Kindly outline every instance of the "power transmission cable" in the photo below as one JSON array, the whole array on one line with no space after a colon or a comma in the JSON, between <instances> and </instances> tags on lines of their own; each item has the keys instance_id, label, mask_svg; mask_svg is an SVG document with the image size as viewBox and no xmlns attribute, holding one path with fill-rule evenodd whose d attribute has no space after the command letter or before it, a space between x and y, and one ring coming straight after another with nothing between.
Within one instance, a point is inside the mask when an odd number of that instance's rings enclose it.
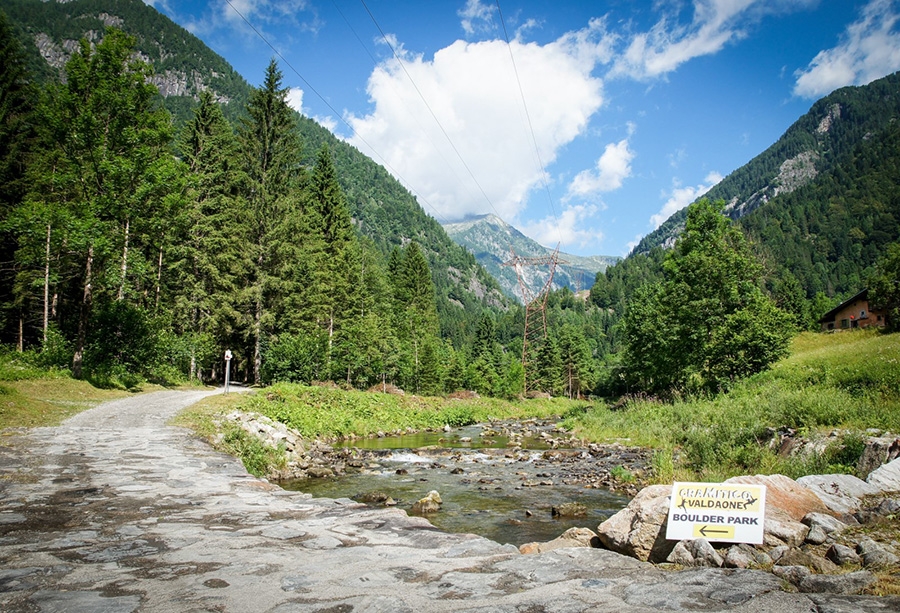
<instances>
[{"instance_id":1,"label":"power transmission cable","mask_svg":"<svg viewBox=\"0 0 900 613\"><path fill-rule=\"evenodd\" d=\"M474 201L474 196L471 191L468 184L462 181L455 169L446 158L441 150L435 143L420 121L417 114L412 112L412 110L398 90L393 86L393 82L390 82L391 89L407 110L410 117L414 119L420 131L430 143L435 152L439 155L458 183L469 193L469 197ZM376 68L379 64L378 60L375 58L338 5L336 0L332 0L332 4L344 21L347 26L371 60Z\"/></svg>"},{"instance_id":2,"label":"power transmission cable","mask_svg":"<svg viewBox=\"0 0 900 613\"><path fill-rule=\"evenodd\" d=\"M394 56L427 109L468 173L481 192L487 202L497 215L502 218L469 166L446 131L425 97L422 93L415 81L409 73L402 59L390 42L387 36L364 0L360 0L376 27L379 31L384 41L391 50Z\"/></svg>"},{"instance_id":3,"label":"power transmission cable","mask_svg":"<svg viewBox=\"0 0 900 613\"><path fill-rule=\"evenodd\" d=\"M224 0L228 5L277 56L340 120L344 125L380 159L383 165L404 183L410 191L414 193L417 199L421 199L434 213L438 217L446 223L451 223L443 215L412 187L410 183L385 160L383 156L356 131L343 117L299 72L275 47L234 5L231 0Z\"/></svg>"},{"instance_id":4,"label":"power transmission cable","mask_svg":"<svg viewBox=\"0 0 900 613\"><path fill-rule=\"evenodd\" d=\"M546 178L547 174L540 153L529 111L514 57L510 40L500 5L499 0L496 0L497 9L510 57L513 69L520 95L535 153L539 166L541 178L546 191L550 208L553 215L557 223L557 232L560 244L562 240L560 226L560 221L555 208L552 195Z\"/></svg>"}]
</instances>

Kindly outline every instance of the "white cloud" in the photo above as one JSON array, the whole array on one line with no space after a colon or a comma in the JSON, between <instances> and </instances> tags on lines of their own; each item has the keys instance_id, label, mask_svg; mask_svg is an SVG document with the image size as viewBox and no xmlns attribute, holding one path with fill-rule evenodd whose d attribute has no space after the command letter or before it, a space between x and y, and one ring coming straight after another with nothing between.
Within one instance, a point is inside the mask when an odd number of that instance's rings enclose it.
<instances>
[{"instance_id":1,"label":"white cloud","mask_svg":"<svg viewBox=\"0 0 900 613\"><path fill-rule=\"evenodd\" d=\"M366 87L374 108L368 116L347 116L356 134L348 140L358 148L382 163L422 199L424 206L445 220L458 220L468 215L492 212L511 222L524 207L529 191L546 179L544 170L555 161L558 151L586 130L590 117L603 105L602 81L590 74L598 61L610 56L602 25L598 21L584 31L573 33L546 45L513 41L510 48L518 70L513 70L509 49L504 41L458 42L436 52L432 60L408 54L402 66L393 58L381 64L373 72ZM521 96L527 101L527 119Z\"/></svg>"},{"instance_id":2,"label":"white cloud","mask_svg":"<svg viewBox=\"0 0 900 613\"><path fill-rule=\"evenodd\" d=\"M597 206L581 204L567 207L557 216L550 215L539 221L522 225L521 231L543 245L552 248L559 244L563 247L574 245L582 247L598 243L602 240L603 234L599 229L586 227L587 222L597 211Z\"/></svg>"},{"instance_id":3,"label":"white cloud","mask_svg":"<svg viewBox=\"0 0 900 613\"><path fill-rule=\"evenodd\" d=\"M472 35L479 31L488 31L493 29L492 15L494 11L494 6L480 0L467 0L465 7L457 12L461 19L461 25L466 34Z\"/></svg>"},{"instance_id":4,"label":"white cloud","mask_svg":"<svg viewBox=\"0 0 900 613\"><path fill-rule=\"evenodd\" d=\"M658 228L664 222L673 214L698 199L716 184L724 178L718 172L711 172L706 177L702 185L681 187L676 184L672 191L668 195L670 196L659 212L651 217L650 222L654 229Z\"/></svg>"},{"instance_id":5,"label":"white cloud","mask_svg":"<svg viewBox=\"0 0 900 613\"><path fill-rule=\"evenodd\" d=\"M806 69L795 72L797 79L793 93L798 96L809 98L818 98L840 87L848 85L863 85L900 69L900 32L896 27L900 18L892 0L872 0L863 10L860 19L849 25L840 42L836 47L819 52Z\"/></svg>"},{"instance_id":6,"label":"white cloud","mask_svg":"<svg viewBox=\"0 0 900 613\"><path fill-rule=\"evenodd\" d=\"M304 91L300 88L293 87L289 89L287 93L286 101L289 106L296 111L302 113L303 111L303 99Z\"/></svg>"},{"instance_id":7,"label":"white cloud","mask_svg":"<svg viewBox=\"0 0 900 613\"><path fill-rule=\"evenodd\" d=\"M665 15L647 32L634 35L624 52L617 58L610 74L614 76L626 76L637 79L647 79L659 77L675 70L682 64L692 59L717 53L729 43L742 39L747 35L746 28L756 23L765 15L796 10L815 4L818 0L694 0L693 5L694 12L692 22L687 25L680 23L676 14ZM680 9L680 3L674 3L675 10Z\"/></svg>"},{"instance_id":8,"label":"white cloud","mask_svg":"<svg viewBox=\"0 0 900 613\"><path fill-rule=\"evenodd\" d=\"M611 143L607 145L604 152L598 160L595 169L587 170L578 173L569 186L568 196L584 196L598 192L607 192L615 190L621 187L624 180L632 175L631 162L636 154L628 148L628 139L624 139L616 143Z\"/></svg>"}]
</instances>

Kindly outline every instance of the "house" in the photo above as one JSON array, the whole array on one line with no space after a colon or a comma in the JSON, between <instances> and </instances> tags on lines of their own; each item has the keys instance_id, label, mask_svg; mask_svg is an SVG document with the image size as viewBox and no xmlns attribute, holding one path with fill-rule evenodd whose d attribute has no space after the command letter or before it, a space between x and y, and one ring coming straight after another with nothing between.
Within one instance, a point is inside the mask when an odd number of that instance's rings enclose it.
<instances>
[{"instance_id":1,"label":"house","mask_svg":"<svg viewBox=\"0 0 900 613\"><path fill-rule=\"evenodd\" d=\"M881 327L885 326L885 311L877 309L870 309L868 299L868 289L865 289L846 300L825 314L819 321L822 331L829 331L871 327L872 326Z\"/></svg>"}]
</instances>

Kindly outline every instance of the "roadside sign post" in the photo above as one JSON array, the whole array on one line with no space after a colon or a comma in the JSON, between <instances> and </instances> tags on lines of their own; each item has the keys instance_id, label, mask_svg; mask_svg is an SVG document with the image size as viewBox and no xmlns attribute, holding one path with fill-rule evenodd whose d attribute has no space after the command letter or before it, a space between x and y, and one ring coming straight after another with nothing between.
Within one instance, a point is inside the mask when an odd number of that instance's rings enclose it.
<instances>
[{"instance_id":1,"label":"roadside sign post","mask_svg":"<svg viewBox=\"0 0 900 613\"><path fill-rule=\"evenodd\" d=\"M757 544L763 544L765 511L766 486L757 484L721 483L694 483L676 482L673 486L670 503L666 533L666 540L688 540L704 538L710 541Z\"/></svg>"},{"instance_id":2,"label":"roadside sign post","mask_svg":"<svg viewBox=\"0 0 900 613\"><path fill-rule=\"evenodd\" d=\"M227 349L224 355L225 363L225 373L224 394L227 394L229 390L230 378L230 364L232 357L232 353L230 349Z\"/></svg>"}]
</instances>

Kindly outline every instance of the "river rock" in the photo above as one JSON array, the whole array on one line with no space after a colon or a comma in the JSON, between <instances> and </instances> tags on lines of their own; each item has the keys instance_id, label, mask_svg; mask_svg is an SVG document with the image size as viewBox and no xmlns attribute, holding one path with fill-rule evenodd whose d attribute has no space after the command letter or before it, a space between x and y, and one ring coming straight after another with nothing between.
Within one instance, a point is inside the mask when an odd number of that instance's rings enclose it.
<instances>
[{"instance_id":1,"label":"river rock","mask_svg":"<svg viewBox=\"0 0 900 613\"><path fill-rule=\"evenodd\" d=\"M797 483L809 489L817 495L828 508L832 512L844 515L852 514L860 508L862 497L879 493L879 489L852 475L842 474L829 474L827 475L815 475L805 476L797 479Z\"/></svg>"},{"instance_id":2,"label":"river rock","mask_svg":"<svg viewBox=\"0 0 900 613\"><path fill-rule=\"evenodd\" d=\"M687 541L687 548L692 555L695 566L704 566L717 568L722 566L724 561L722 557L713 547L706 538L700 538Z\"/></svg>"},{"instance_id":3,"label":"river rock","mask_svg":"<svg viewBox=\"0 0 900 613\"><path fill-rule=\"evenodd\" d=\"M900 457L882 466L870 473L865 482L878 488L882 492L891 492L900 491Z\"/></svg>"},{"instance_id":4,"label":"river rock","mask_svg":"<svg viewBox=\"0 0 900 613\"><path fill-rule=\"evenodd\" d=\"M812 574L801 581L799 586L800 592L811 593L856 594L875 582L877 578L870 571L863 570L855 572L835 575L820 575Z\"/></svg>"},{"instance_id":5,"label":"river rock","mask_svg":"<svg viewBox=\"0 0 900 613\"><path fill-rule=\"evenodd\" d=\"M540 543L541 542L526 543L519 547L520 553L525 554L541 553L558 549L578 547L598 548L600 545L600 541L596 533L587 528L574 527L567 530L560 536L548 542Z\"/></svg>"},{"instance_id":6,"label":"river rock","mask_svg":"<svg viewBox=\"0 0 900 613\"><path fill-rule=\"evenodd\" d=\"M860 561L859 556L853 549L845 545L834 543L826 552L825 557L840 566L851 564L859 564Z\"/></svg>"},{"instance_id":7,"label":"river rock","mask_svg":"<svg viewBox=\"0 0 900 613\"><path fill-rule=\"evenodd\" d=\"M900 561L900 558L872 539L866 538L859 542L856 549L864 566L868 568L873 567L878 568L891 566Z\"/></svg>"},{"instance_id":8,"label":"river rock","mask_svg":"<svg viewBox=\"0 0 900 613\"><path fill-rule=\"evenodd\" d=\"M616 552L636 558L643 561L662 562L668 557L675 545L673 541L667 541L665 537L665 527L667 520L669 501L672 488L667 485L654 485L643 488L626 507L599 525L597 533L604 546Z\"/></svg>"},{"instance_id":9,"label":"river rock","mask_svg":"<svg viewBox=\"0 0 900 613\"><path fill-rule=\"evenodd\" d=\"M587 509L585 505L577 502L568 502L560 505L551 507L551 515L555 517L580 517L587 514Z\"/></svg>"},{"instance_id":10,"label":"river rock","mask_svg":"<svg viewBox=\"0 0 900 613\"><path fill-rule=\"evenodd\" d=\"M773 567L772 571L774 575L794 585L799 586L801 582L812 574L811 570L805 566L799 565L790 565L786 566L777 566Z\"/></svg>"},{"instance_id":11,"label":"river rock","mask_svg":"<svg viewBox=\"0 0 900 613\"><path fill-rule=\"evenodd\" d=\"M413 504L411 511L414 514L422 515L439 512L442 502L441 498L437 490L431 490L428 495L427 495Z\"/></svg>"}]
</instances>

